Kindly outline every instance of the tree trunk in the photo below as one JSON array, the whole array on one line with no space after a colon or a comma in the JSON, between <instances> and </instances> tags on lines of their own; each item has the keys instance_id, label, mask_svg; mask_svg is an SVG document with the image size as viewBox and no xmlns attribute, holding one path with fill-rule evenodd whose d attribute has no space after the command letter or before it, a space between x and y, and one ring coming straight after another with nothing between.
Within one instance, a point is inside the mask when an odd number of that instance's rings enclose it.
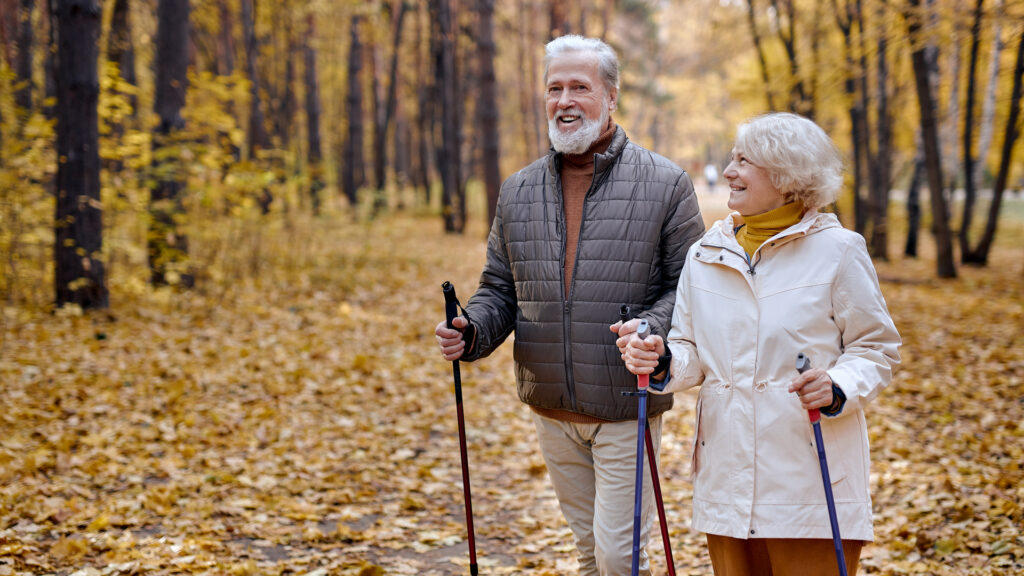
<instances>
[{"instance_id":1,"label":"tree trunk","mask_svg":"<svg viewBox=\"0 0 1024 576\"><path fill-rule=\"evenodd\" d=\"M363 52L360 37L361 14L352 15L350 26L350 43L348 65L348 88L347 103L348 135L344 155L342 177L342 189L352 207L356 207L358 202L357 190L362 186L364 177L363 122L364 115L362 98L363 94L362 75Z\"/></svg>"},{"instance_id":2,"label":"tree trunk","mask_svg":"<svg viewBox=\"0 0 1024 576\"><path fill-rule=\"evenodd\" d=\"M1024 30L1018 36L1018 50L1014 72L1012 90L1010 98L1010 107L1007 119L999 169L993 188L993 195L989 209L985 229L978 246L962 257L965 263L985 265L987 261L996 232L1001 202L1009 177L1014 146L1020 134L1019 120L1021 109L1021 102L1024 92L1022 85L1024 78Z\"/></svg>"},{"instance_id":3,"label":"tree trunk","mask_svg":"<svg viewBox=\"0 0 1024 576\"><path fill-rule=\"evenodd\" d=\"M395 9L393 30L391 59L388 74L388 83L386 99L378 116L376 127L374 158L375 162L374 167L377 192L375 196L374 209L375 213L386 208L386 197L387 133L394 116L397 102L398 67L402 28L406 11L406 5L404 1L399 0Z\"/></svg>"},{"instance_id":4,"label":"tree trunk","mask_svg":"<svg viewBox=\"0 0 1024 576\"><path fill-rule=\"evenodd\" d=\"M17 0L0 0L0 49L2 49L2 57L6 62L8 67L12 69L16 69L16 56L17 40L19 25L19 20L17 4Z\"/></svg>"},{"instance_id":5,"label":"tree trunk","mask_svg":"<svg viewBox=\"0 0 1024 576\"><path fill-rule=\"evenodd\" d=\"M130 14L130 0L115 0L112 12L110 30L108 34L107 61L115 64L118 68L118 73L121 80L132 86L137 86L135 67L135 57ZM125 132L125 124L120 118L111 122L110 135L113 140L118 142L122 139ZM112 173L119 173L123 167L123 162L119 157L106 159L103 166ZM130 118L136 118L138 101L136 93L130 93L125 95L131 108Z\"/></svg>"},{"instance_id":6,"label":"tree trunk","mask_svg":"<svg viewBox=\"0 0 1024 576\"><path fill-rule=\"evenodd\" d=\"M290 11L286 4L283 19L286 50L285 59L285 69L283 77L283 89L274 123L275 132L280 142L281 148L287 150L290 146L293 127L296 111L298 106L294 88L295 80L295 61L298 57L297 53L298 45L294 38L292 19ZM309 56L305 53L309 46L310 33L302 40L304 60Z\"/></svg>"},{"instance_id":7,"label":"tree trunk","mask_svg":"<svg viewBox=\"0 0 1024 576\"><path fill-rule=\"evenodd\" d=\"M130 0L115 0L114 4L110 30L108 38L107 60L117 64L120 78L132 86L138 85L135 67L135 55L132 34L132 23L130 15ZM128 98L132 109L132 115L136 115L137 99L136 94L129 94Z\"/></svg>"},{"instance_id":8,"label":"tree trunk","mask_svg":"<svg viewBox=\"0 0 1024 576\"><path fill-rule=\"evenodd\" d=\"M159 121L153 143L154 170L157 175L155 186L151 191L149 245L149 260L153 283L158 285L179 283L187 288L192 286L194 279L188 269L188 239L176 222L184 212L183 199L185 192L186 169L178 159L180 155L173 150L163 151L164 148L173 148L179 144L176 140L185 123L181 113L184 106L188 82L189 0L159 0L155 61L157 65L154 108Z\"/></svg>"},{"instance_id":9,"label":"tree trunk","mask_svg":"<svg viewBox=\"0 0 1024 576\"><path fill-rule=\"evenodd\" d=\"M748 21L754 45L758 55L762 79L765 89L765 93L767 100L768 110L772 111L776 110L774 101L765 51L756 23L755 10L753 0L747 0L747 11Z\"/></svg>"},{"instance_id":10,"label":"tree trunk","mask_svg":"<svg viewBox=\"0 0 1024 576\"><path fill-rule=\"evenodd\" d=\"M258 71L258 46L255 31L255 0L241 0L241 13L245 50L247 75L250 85L249 148L249 154L254 157L257 151L269 148L269 143L262 106L260 91L260 83Z\"/></svg>"},{"instance_id":11,"label":"tree trunk","mask_svg":"<svg viewBox=\"0 0 1024 576\"><path fill-rule=\"evenodd\" d=\"M27 113L32 110L32 97L34 86L32 75L33 48L34 42L34 31L32 23L32 15L34 8L35 0L21 0L20 4L17 64L16 68L18 87L15 94L15 99L17 106Z\"/></svg>"},{"instance_id":12,"label":"tree trunk","mask_svg":"<svg viewBox=\"0 0 1024 576\"><path fill-rule=\"evenodd\" d=\"M970 250L970 232L976 195L973 178L974 170L973 144L974 128L974 108L976 92L976 76L978 55L981 37L981 23L983 11L983 0L976 0L974 12L974 18L971 30L971 45L968 69L968 78L966 90L966 102L964 112L965 118L963 136L964 201L959 234L959 239L962 261Z\"/></svg>"},{"instance_id":13,"label":"tree trunk","mask_svg":"<svg viewBox=\"0 0 1024 576\"><path fill-rule=\"evenodd\" d=\"M218 55L217 66L218 74L224 76L229 76L233 74L235 67L234 37L232 27L232 21L229 0L218 0L219 19L218 46L217 51Z\"/></svg>"},{"instance_id":14,"label":"tree trunk","mask_svg":"<svg viewBox=\"0 0 1024 576\"><path fill-rule=\"evenodd\" d=\"M460 233L464 230L464 218L459 218L464 212L464 207L460 201L461 164L460 141L457 97L459 93L456 88L457 78L455 51L455 35L453 11L449 0L431 0L435 10L437 24L435 31L438 35L436 59L436 73L439 96L442 135L440 144L437 148L438 168L442 186L442 213L445 232Z\"/></svg>"},{"instance_id":15,"label":"tree trunk","mask_svg":"<svg viewBox=\"0 0 1024 576\"><path fill-rule=\"evenodd\" d=\"M528 45L529 63L529 76L525 85L529 93L531 101L531 118L530 123L534 137L534 152L528 152L529 159L544 155L549 147L546 127L546 118L541 97L543 90L538 90L536 84L540 79L540 68L534 43L543 29L528 29L528 36L531 40ZM531 4L536 7L536 0L531 0ZM611 5L615 0L607 0Z\"/></svg>"},{"instance_id":16,"label":"tree trunk","mask_svg":"<svg viewBox=\"0 0 1024 576\"><path fill-rule=\"evenodd\" d=\"M56 101L57 90L56 73L56 15L55 0L45 0L46 11L43 20L47 38L47 45L44 51L44 89L43 110L46 117L51 120L56 118L56 111L53 104L48 104Z\"/></svg>"},{"instance_id":17,"label":"tree trunk","mask_svg":"<svg viewBox=\"0 0 1024 576\"><path fill-rule=\"evenodd\" d=\"M432 122L433 114L432 101L429 96L432 90L433 77L429 66L430 58L424 58L424 50L428 55L431 53L429 41L431 37L429 11L420 3L418 10L418 23L416 31L416 67L418 79L417 96L416 143L414 147L417 161L413 179L415 188L422 189L423 201L424 205L429 206L431 198L430 159L429 145L432 140Z\"/></svg>"},{"instance_id":18,"label":"tree trunk","mask_svg":"<svg viewBox=\"0 0 1024 576\"><path fill-rule=\"evenodd\" d=\"M863 183L862 179L865 169L863 160L865 155L862 148L864 115L862 107L863 99L858 95L856 77L857 71L854 56L854 48L852 36L852 27L856 19L853 7L853 0L846 0L842 10L838 6L836 0L832 0L837 25L842 33L845 65L844 84L844 92L849 101L850 132L854 167L852 173L853 178L852 192L854 219L854 230L863 235L865 228L865 221L863 201L860 193Z\"/></svg>"},{"instance_id":19,"label":"tree trunk","mask_svg":"<svg viewBox=\"0 0 1024 576\"><path fill-rule=\"evenodd\" d=\"M613 14L615 11L615 0L605 0L603 9L601 15L601 30L600 37L606 41L607 41L611 29L610 27Z\"/></svg>"},{"instance_id":20,"label":"tree trunk","mask_svg":"<svg viewBox=\"0 0 1024 576\"><path fill-rule=\"evenodd\" d=\"M563 0L549 0L548 4L549 12L549 39L553 39L571 33L567 12L568 7L568 3Z\"/></svg>"},{"instance_id":21,"label":"tree trunk","mask_svg":"<svg viewBox=\"0 0 1024 576\"><path fill-rule=\"evenodd\" d=\"M942 129L942 139L940 143L940 150L943 155L943 165L948 173L945 177L950 194L957 189L959 159L958 155L957 136L959 132L962 52L961 45L962 27L957 20L954 24L954 29L950 49L951 54L950 75L950 92L948 108L944 119L945 123ZM935 64L937 70L938 56L936 55ZM939 94L938 90L933 94Z\"/></svg>"},{"instance_id":22,"label":"tree trunk","mask_svg":"<svg viewBox=\"0 0 1024 576\"><path fill-rule=\"evenodd\" d=\"M100 167L98 149L98 113L99 83L97 62L102 10L96 0L59 0L57 13L58 27L58 90L57 153L60 160L57 165L57 193L55 243L55 289L57 306L77 304L84 308L108 308L109 296L105 282L104 264L100 259L102 248L102 213L100 187Z\"/></svg>"},{"instance_id":23,"label":"tree trunk","mask_svg":"<svg viewBox=\"0 0 1024 576\"><path fill-rule=\"evenodd\" d=\"M949 224L945 198L942 192L942 175L938 128L935 116L935 102L931 90L922 33L922 26L920 10L920 0L909 0L910 10L905 15L908 25L909 38L913 46L912 61L919 106L921 129L929 187L929 193L935 231L937 252L937 273L940 278L952 278L957 276L953 255L952 239Z\"/></svg>"},{"instance_id":24,"label":"tree trunk","mask_svg":"<svg viewBox=\"0 0 1024 576\"><path fill-rule=\"evenodd\" d=\"M987 162L994 130L994 123L999 72L1001 55L1004 44L1001 37L1001 26L1003 14L1003 0L996 0L995 14L993 21L993 43L987 77L986 90L980 122L977 159L971 176L975 190L979 190L982 183L982 175Z\"/></svg>"},{"instance_id":25,"label":"tree trunk","mask_svg":"<svg viewBox=\"0 0 1024 576\"><path fill-rule=\"evenodd\" d=\"M913 171L906 198L906 207L908 219L907 234L904 251L905 256L913 258L918 257L918 242L921 216L920 197L920 189L924 171L924 154L920 139L920 133L918 133L917 142L917 152L914 159Z\"/></svg>"},{"instance_id":26,"label":"tree trunk","mask_svg":"<svg viewBox=\"0 0 1024 576\"><path fill-rule=\"evenodd\" d=\"M482 147L482 159L488 210L487 215L487 223L493 222L500 185L498 111L499 105L494 67L494 59L495 49L493 23L494 0L478 0L479 20L478 53L479 60L480 88L477 110L480 124Z\"/></svg>"},{"instance_id":27,"label":"tree trunk","mask_svg":"<svg viewBox=\"0 0 1024 576\"><path fill-rule=\"evenodd\" d=\"M796 23L795 0L784 0L785 5L781 11L778 5L778 0L771 0L776 16L777 27L776 33L785 50L789 68L790 86L789 107L790 111L803 115L813 117L813 112L808 105L808 99L803 81L800 75L798 58L796 52L797 41L796 36ZM787 26L783 30L781 14L785 13ZM752 4L752 0L748 0L748 4Z\"/></svg>"},{"instance_id":28,"label":"tree trunk","mask_svg":"<svg viewBox=\"0 0 1024 576\"><path fill-rule=\"evenodd\" d=\"M886 34L883 32L878 35L877 43L876 64L876 133L878 142L873 169L872 204L873 212L870 244L872 257L884 260L888 260L888 207L890 194L892 165L892 118L889 105L888 43ZM878 22L885 22L884 5L878 5Z\"/></svg>"},{"instance_id":29,"label":"tree trunk","mask_svg":"<svg viewBox=\"0 0 1024 576\"><path fill-rule=\"evenodd\" d=\"M310 198L314 214L318 214L320 205L320 192L324 186L322 172L322 147L320 129L320 120L321 106L319 92L319 83L316 59L316 51L311 42L315 35L315 18L312 12L307 17L307 29L304 38L304 64L307 126L308 168L310 176Z\"/></svg>"}]
</instances>

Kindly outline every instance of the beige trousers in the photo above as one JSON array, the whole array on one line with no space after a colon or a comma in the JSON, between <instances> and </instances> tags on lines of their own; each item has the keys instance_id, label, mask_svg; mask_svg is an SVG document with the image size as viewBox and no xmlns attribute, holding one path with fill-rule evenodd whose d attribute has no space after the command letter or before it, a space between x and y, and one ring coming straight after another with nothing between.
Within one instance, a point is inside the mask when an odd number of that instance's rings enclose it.
<instances>
[{"instance_id":1,"label":"beige trousers","mask_svg":"<svg viewBox=\"0 0 1024 576\"><path fill-rule=\"evenodd\" d=\"M577 424L550 419L533 413L542 454L563 514L575 537L579 555L579 575L584 576L628 576L631 572L638 425L636 421L595 424ZM653 489L645 453L640 552L640 575L650 576L649 560L645 549L654 517ZM662 418L658 416L649 420L655 452L660 452Z\"/></svg>"}]
</instances>

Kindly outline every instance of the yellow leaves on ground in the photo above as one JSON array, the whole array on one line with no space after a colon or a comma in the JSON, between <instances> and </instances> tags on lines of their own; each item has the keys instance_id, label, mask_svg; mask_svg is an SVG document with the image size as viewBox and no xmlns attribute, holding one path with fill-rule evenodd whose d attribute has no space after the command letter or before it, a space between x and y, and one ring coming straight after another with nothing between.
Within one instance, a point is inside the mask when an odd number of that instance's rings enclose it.
<instances>
[{"instance_id":1,"label":"yellow leaves on ground","mask_svg":"<svg viewBox=\"0 0 1024 576\"><path fill-rule=\"evenodd\" d=\"M317 242L280 244L282 250L299 250L308 267L285 274L270 268L262 284L225 286L191 293L112 291L113 315L10 313L0 358L0 574L291 574L364 576L466 574L468 555L451 366L441 359L431 330L444 316L441 282L453 281L464 303L475 288L485 249L484 230L472 227L464 237L443 236L435 219L395 217L368 227L323 220L310 233ZM1020 402L1024 352L1019 250L1001 249L989 269L964 268L957 282L934 281L931 263L901 261L878 265L886 298L906 345L892 385L868 409L874 464L872 478L877 540L865 550L862 574L1012 574L1024 571L1024 473L1024 405ZM509 345L488 359L462 367L477 547L481 574L563 575L575 570L574 544L548 482L528 411L516 398ZM664 422L661 472L678 574L711 574L703 538L690 532L689 445L692 437L693 395L682 395ZM650 552L656 573L665 573L660 538L653 537Z\"/></svg>"}]
</instances>

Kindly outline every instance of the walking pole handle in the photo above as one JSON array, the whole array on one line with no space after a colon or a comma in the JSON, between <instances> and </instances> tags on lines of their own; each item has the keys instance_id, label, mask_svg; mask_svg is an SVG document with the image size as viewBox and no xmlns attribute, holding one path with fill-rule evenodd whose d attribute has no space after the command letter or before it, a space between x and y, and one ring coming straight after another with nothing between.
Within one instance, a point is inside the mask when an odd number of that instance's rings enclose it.
<instances>
[{"instance_id":1,"label":"walking pole handle","mask_svg":"<svg viewBox=\"0 0 1024 576\"><path fill-rule=\"evenodd\" d=\"M454 285L449 280L442 283L442 288L445 300L445 306L447 326L449 328L454 328L452 322L458 314L458 301Z\"/></svg>"},{"instance_id":2,"label":"walking pole handle","mask_svg":"<svg viewBox=\"0 0 1024 576\"><path fill-rule=\"evenodd\" d=\"M645 319L641 319L637 331L637 336L642 340L646 339L650 333L650 327L648 321ZM645 390L649 387L649 374L637 375L638 381L638 389Z\"/></svg>"},{"instance_id":3,"label":"walking pole handle","mask_svg":"<svg viewBox=\"0 0 1024 576\"><path fill-rule=\"evenodd\" d=\"M797 354L796 367L798 373L802 374L812 368L809 359L803 352ZM819 422L821 417L819 409L812 409L808 411L809 418L812 423Z\"/></svg>"}]
</instances>

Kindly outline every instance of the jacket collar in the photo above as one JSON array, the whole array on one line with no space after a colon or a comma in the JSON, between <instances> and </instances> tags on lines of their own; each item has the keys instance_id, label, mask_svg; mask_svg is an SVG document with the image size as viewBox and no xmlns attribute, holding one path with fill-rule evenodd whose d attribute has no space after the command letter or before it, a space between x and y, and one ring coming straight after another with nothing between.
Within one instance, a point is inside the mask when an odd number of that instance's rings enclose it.
<instances>
[{"instance_id":1,"label":"jacket collar","mask_svg":"<svg viewBox=\"0 0 1024 576\"><path fill-rule=\"evenodd\" d=\"M607 150L602 154L595 154L595 175L601 174L615 163L619 158L629 140L627 135L621 126L617 126L611 142ZM561 167L562 153L558 152L551 148L548 152L548 167L549 173L553 176L559 174Z\"/></svg>"},{"instance_id":2,"label":"jacket collar","mask_svg":"<svg viewBox=\"0 0 1024 576\"><path fill-rule=\"evenodd\" d=\"M774 241L784 240L807 235L823 230L842 226L835 214L819 212L815 209L809 209L798 223L784 230L772 238ZM726 242L738 244L735 237L735 228L743 223L742 217L738 212L734 212L712 225L705 236L705 240L713 244L721 244Z\"/></svg>"}]
</instances>

